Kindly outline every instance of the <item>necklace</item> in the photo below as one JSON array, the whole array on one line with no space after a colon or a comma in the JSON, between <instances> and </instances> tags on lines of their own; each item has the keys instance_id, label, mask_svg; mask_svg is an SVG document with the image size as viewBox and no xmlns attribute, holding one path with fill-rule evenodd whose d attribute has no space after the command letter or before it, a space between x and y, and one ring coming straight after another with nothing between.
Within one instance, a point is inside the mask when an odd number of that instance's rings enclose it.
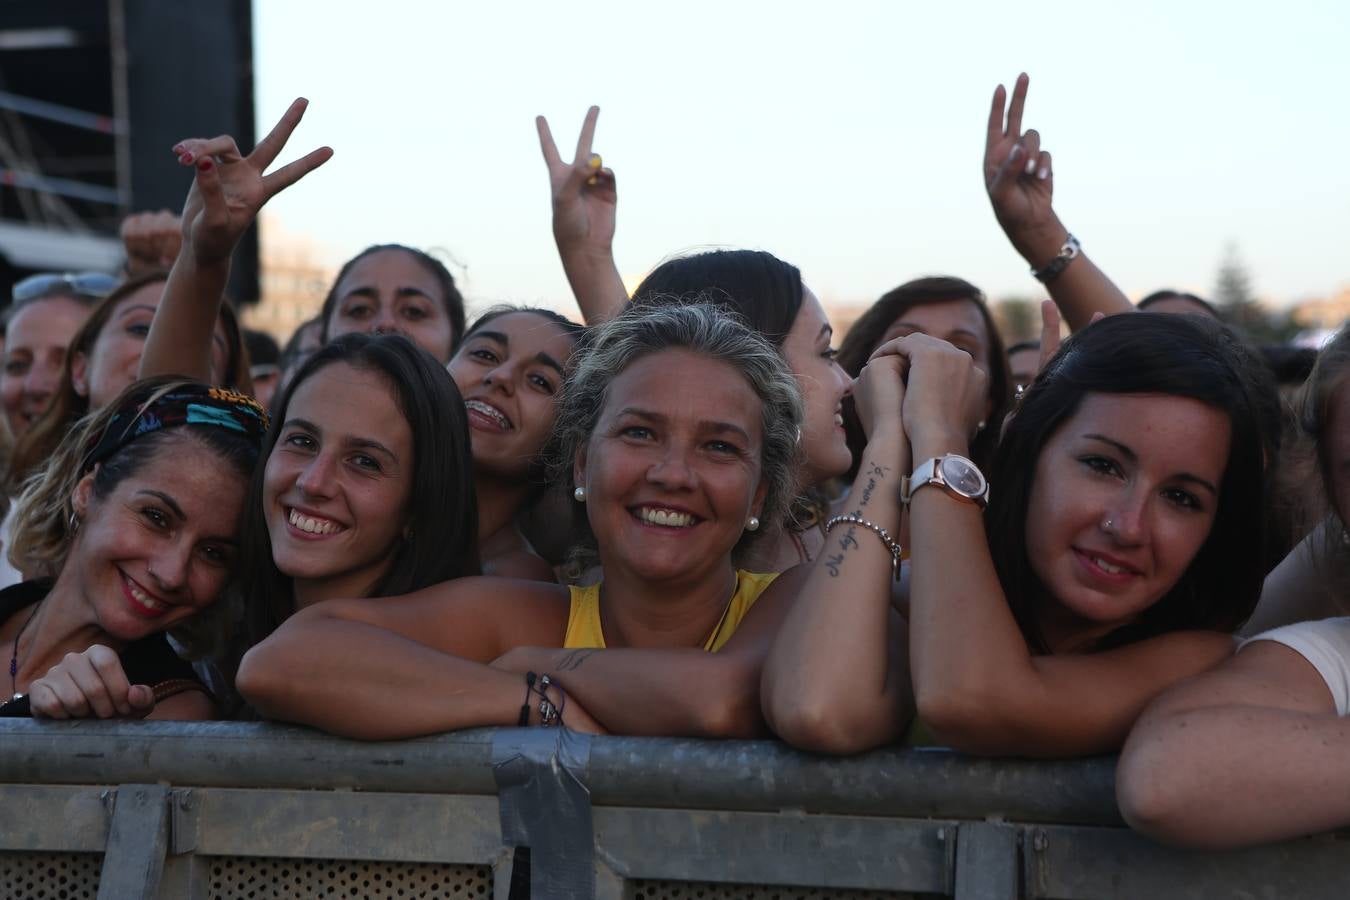
<instances>
[{"instance_id":1,"label":"necklace","mask_svg":"<svg viewBox=\"0 0 1350 900\"><path fill-rule=\"evenodd\" d=\"M18 650L19 641L22 635L35 616L41 601L33 605L34 609L16 635L14 640L11 658L9 665L9 673L11 677L11 687L12 699L19 699L22 695L17 690Z\"/></svg>"}]
</instances>

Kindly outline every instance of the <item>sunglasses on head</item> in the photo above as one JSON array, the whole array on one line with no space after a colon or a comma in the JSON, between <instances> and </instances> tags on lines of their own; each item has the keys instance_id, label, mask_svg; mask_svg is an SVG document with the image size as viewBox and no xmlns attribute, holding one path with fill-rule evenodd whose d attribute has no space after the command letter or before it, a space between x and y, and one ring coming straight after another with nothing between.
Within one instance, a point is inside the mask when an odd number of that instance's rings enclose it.
<instances>
[{"instance_id":1,"label":"sunglasses on head","mask_svg":"<svg viewBox=\"0 0 1350 900\"><path fill-rule=\"evenodd\" d=\"M120 279L104 273L94 272L78 273L41 273L24 278L14 284L12 291L12 302L18 304L52 295L67 294L95 299L102 299L112 292L120 283Z\"/></svg>"}]
</instances>

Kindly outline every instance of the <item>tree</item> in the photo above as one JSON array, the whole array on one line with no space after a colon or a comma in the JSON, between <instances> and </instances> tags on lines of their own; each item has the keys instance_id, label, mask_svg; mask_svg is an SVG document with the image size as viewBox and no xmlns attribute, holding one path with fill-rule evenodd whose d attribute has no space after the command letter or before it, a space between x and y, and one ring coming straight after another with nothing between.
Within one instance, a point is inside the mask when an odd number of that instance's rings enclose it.
<instances>
[{"instance_id":1,"label":"tree","mask_svg":"<svg viewBox=\"0 0 1350 900\"><path fill-rule=\"evenodd\" d=\"M1214 302L1226 322L1249 335L1258 344L1281 343L1288 339L1288 316L1272 316L1255 297L1252 290L1252 279L1235 243L1230 243L1226 248L1224 258L1218 270L1213 297Z\"/></svg>"}]
</instances>

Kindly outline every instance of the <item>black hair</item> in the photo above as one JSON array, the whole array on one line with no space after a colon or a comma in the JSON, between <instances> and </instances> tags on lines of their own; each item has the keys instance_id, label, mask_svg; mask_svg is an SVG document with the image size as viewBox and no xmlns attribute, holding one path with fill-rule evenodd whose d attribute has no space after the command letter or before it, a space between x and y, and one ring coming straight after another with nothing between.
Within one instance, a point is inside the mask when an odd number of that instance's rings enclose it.
<instances>
[{"instance_id":1,"label":"black hair","mask_svg":"<svg viewBox=\"0 0 1350 900\"><path fill-rule=\"evenodd\" d=\"M1257 602L1266 570L1271 474L1277 464L1281 422L1279 399L1266 368L1246 344L1226 326L1205 317L1121 314L1097 321L1069 338L1030 386L1005 427L990 475L992 490L986 520L990 553L1011 609L1033 651L1049 652L1036 621L1035 604L1045 589L1033 571L1027 551L1025 528L1038 458L1051 437L1077 410L1086 394L1160 394L1195 399L1227 414L1232 424L1228 460L1219 488L1218 506L1210 533L1179 581L1162 598L1132 622L1115 630L1100 642L1099 649L1125 644L1166 632L1185 629L1234 630L1247 619Z\"/></svg>"},{"instance_id":2,"label":"black hair","mask_svg":"<svg viewBox=\"0 0 1350 900\"><path fill-rule=\"evenodd\" d=\"M1012 381L1001 335L991 316L983 293L974 285L962 279L949 276L932 276L912 280L893 289L874 302L850 329L840 345L838 362L849 375L856 378L890 326L909 310L916 307L961 301L972 302L984 322L989 340L989 356L982 363L988 377L988 391L991 407L986 426L976 437L970 446L971 458L980 468L988 469L998 440L998 425L1003 421L1012 398ZM850 396L845 403L845 428L854 463L847 477L851 479L860 464L866 439Z\"/></svg>"},{"instance_id":3,"label":"black hair","mask_svg":"<svg viewBox=\"0 0 1350 900\"><path fill-rule=\"evenodd\" d=\"M264 461L272 454L285 423L285 413L297 388L311 377L333 364L344 363L363 371L379 373L388 382L411 429L413 446L411 509L405 528L408 538L400 543L384 576L368 590L371 597L400 595L458 577L479 574L476 496L472 474L467 417L461 396L445 368L430 354L402 335L346 334L332 340L304 362L273 407L277 411L261 451ZM273 560L264 504L265 464L257 470L247 503L241 544L245 599L248 603L248 639L253 644L267 636L295 610L291 579L278 570Z\"/></svg>"},{"instance_id":4,"label":"black hair","mask_svg":"<svg viewBox=\"0 0 1350 900\"><path fill-rule=\"evenodd\" d=\"M1208 312L1216 320L1223 321L1223 317L1215 306L1195 294L1167 288L1155 291L1141 299L1136 305L1136 309L1140 311L1147 311L1149 307L1163 301L1172 300L1182 300L1198 305Z\"/></svg>"},{"instance_id":5,"label":"black hair","mask_svg":"<svg viewBox=\"0 0 1350 900\"><path fill-rule=\"evenodd\" d=\"M655 268L636 289L632 300L650 305L675 303L714 302L732 311L749 327L780 349L804 302L801 270L767 252L751 250L713 250L667 260Z\"/></svg>"},{"instance_id":6,"label":"black hair","mask_svg":"<svg viewBox=\"0 0 1350 900\"><path fill-rule=\"evenodd\" d=\"M339 302L338 290L343 280L357 263L374 254L387 251L400 251L409 255L438 280L443 296L443 301L451 326L452 332L449 353L453 354L464 336L466 319L464 299L447 267L439 260L423 251L400 244L392 243L370 246L345 263L338 273L323 303L319 317L321 324L321 341L327 343L331 337L330 322Z\"/></svg>"}]
</instances>

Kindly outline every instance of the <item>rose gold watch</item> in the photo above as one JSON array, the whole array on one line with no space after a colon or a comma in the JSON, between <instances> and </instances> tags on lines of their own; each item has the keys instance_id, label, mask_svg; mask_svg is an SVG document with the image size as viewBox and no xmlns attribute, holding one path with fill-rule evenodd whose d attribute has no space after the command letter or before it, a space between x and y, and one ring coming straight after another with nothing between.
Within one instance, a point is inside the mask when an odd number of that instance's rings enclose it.
<instances>
[{"instance_id":1,"label":"rose gold watch","mask_svg":"<svg viewBox=\"0 0 1350 900\"><path fill-rule=\"evenodd\" d=\"M901 480L901 503L908 506L914 492L929 484L940 487L953 497L964 502L978 504L982 509L987 506L990 488L983 474L972 461L958 454L947 454L927 460L918 466L910 477Z\"/></svg>"}]
</instances>

